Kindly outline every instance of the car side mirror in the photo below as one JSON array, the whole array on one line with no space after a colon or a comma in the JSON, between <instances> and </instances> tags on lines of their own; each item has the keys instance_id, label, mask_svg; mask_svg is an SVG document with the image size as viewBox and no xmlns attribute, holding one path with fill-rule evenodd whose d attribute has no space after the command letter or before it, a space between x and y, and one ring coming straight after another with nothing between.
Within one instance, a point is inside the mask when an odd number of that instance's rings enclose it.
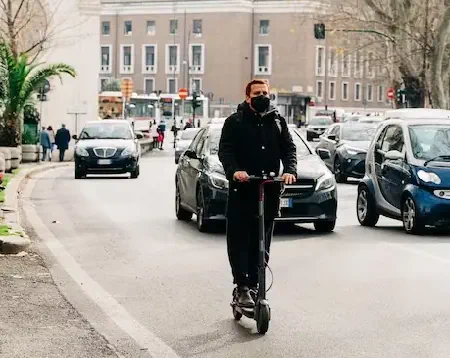
<instances>
[{"instance_id":1,"label":"car side mirror","mask_svg":"<svg viewBox=\"0 0 450 358\"><path fill-rule=\"evenodd\" d=\"M194 151L190 149L189 149L185 151L184 155L191 159L197 159L197 155L196 155L195 151Z\"/></svg>"},{"instance_id":2,"label":"car side mirror","mask_svg":"<svg viewBox=\"0 0 450 358\"><path fill-rule=\"evenodd\" d=\"M329 136L328 134L328 139L335 141L337 140L337 138L335 134L330 134Z\"/></svg>"},{"instance_id":3,"label":"car side mirror","mask_svg":"<svg viewBox=\"0 0 450 358\"><path fill-rule=\"evenodd\" d=\"M332 158L331 157L331 155L329 151L324 149L318 149L317 152L320 158L324 160Z\"/></svg>"},{"instance_id":4,"label":"car side mirror","mask_svg":"<svg viewBox=\"0 0 450 358\"><path fill-rule=\"evenodd\" d=\"M396 150L390 150L392 151L388 151L385 155L385 159L388 160L394 160L392 161L399 160L404 160L404 154Z\"/></svg>"},{"instance_id":5,"label":"car side mirror","mask_svg":"<svg viewBox=\"0 0 450 358\"><path fill-rule=\"evenodd\" d=\"M143 138L144 137L141 133L137 133L135 134L137 139L139 140Z\"/></svg>"},{"instance_id":6,"label":"car side mirror","mask_svg":"<svg viewBox=\"0 0 450 358\"><path fill-rule=\"evenodd\" d=\"M71 137L75 140L77 140L77 135L75 134Z\"/></svg>"}]
</instances>

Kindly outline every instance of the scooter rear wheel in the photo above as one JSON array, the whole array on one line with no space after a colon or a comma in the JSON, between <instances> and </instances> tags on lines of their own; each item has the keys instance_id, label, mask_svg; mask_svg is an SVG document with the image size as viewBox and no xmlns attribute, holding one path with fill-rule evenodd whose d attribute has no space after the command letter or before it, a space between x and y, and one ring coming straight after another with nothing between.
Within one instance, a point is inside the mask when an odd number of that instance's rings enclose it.
<instances>
[{"instance_id":1,"label":"scooter rear wheel","mask_svg":"<svg viewBox=\"0 0 450 358\"><path fill-rule=\"evenodd\" d=\"M258 312L258 316L256 317L257 329L258 333L263 334L264 334L268 331L270 318L270 307L267 305L261 305L259 308Z\"/></svg>"}]
</instances>

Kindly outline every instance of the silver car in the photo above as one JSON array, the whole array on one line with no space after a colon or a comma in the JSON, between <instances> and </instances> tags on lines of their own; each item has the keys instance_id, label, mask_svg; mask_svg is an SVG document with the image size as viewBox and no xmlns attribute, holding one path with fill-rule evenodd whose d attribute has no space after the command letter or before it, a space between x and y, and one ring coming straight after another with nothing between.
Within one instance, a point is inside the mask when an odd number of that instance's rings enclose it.
<instances>
[{"instance_id":1,"label":"silver car","mask_svg":"<svg viewBox=\"0 0 450 358\"><path fill-rule=\"evenodd\" d=\"M188 128L184 130L180 132L180 133L176 139L175 158L175 164L178 164L179 160L180 157L189 146L192 141L192 140L200 129L201 128Z\"/></svg>"}]
</instances>

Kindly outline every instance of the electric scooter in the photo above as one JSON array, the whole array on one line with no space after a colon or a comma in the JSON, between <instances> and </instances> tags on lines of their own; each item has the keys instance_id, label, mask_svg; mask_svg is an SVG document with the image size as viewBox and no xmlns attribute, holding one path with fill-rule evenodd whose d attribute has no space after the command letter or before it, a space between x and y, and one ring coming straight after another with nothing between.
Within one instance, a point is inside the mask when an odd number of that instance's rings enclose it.
<instances>
[{"instance_id":1,"label":"electric scooter","mask_svg":"<svg viewBox=\"0 0 450 358\"><path fill-rule=\"evenodd\" d=\"M250 176L248 180L259 182L258 222L259 226L258 232L259 236L258 271L258 292L251 291L252 298L255 302L254 308L241 307L237 304L238 298L238 292L236 287L233 293L233 302L231 303L234 319L239 322L243 315L256 321L258 334L264 334L268 331L271 314L269 303L266 297L266 253L265 234L264 211L264 189L266 184L278 182L282 183L282 179L279 177L275 177L275 173L270 173L270 176Z\"/></svg>"}]
</instances>

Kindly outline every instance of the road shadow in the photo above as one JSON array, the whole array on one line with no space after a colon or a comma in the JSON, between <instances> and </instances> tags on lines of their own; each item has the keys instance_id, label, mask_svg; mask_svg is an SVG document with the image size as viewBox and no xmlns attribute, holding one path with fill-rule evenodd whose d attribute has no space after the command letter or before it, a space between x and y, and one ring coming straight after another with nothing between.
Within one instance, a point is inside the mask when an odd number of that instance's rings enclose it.
<instances>
[{"instance_id":1,"label":"road shadow","mask_svg":"<svg viewBox=\"0 0 450 358\"><path fill-rule=\"evenodd\" d=\"M335 233L319 233L312 228L308 228L306 227L293 224L276 223L275 226L273 241L287 241L302 240L314 238L319 237L325 237L331 236Z\"/></svg>"},{"instance_id":2,"label":"road shadow","mask_svg":"<svg viewBox=\"0 0 450 358\"><path fill-rule=\"evenodd\" d=\"M240 321L236 321L231 317L230 319L226 319L219 321L211 327L206 327L211 331L204 333L190 336L180 340L179 342L182 355L188 357L203 355L206 356L223 349L227 349L231 344L238 344L247 343L258 339L262 339L264 336L257 333L255 321L243 317Z\"/></svg>"},{"instance_id":3,"label":"road shadow","mask_svg":"<svg viewBox=\"0 0 450 358\"><path fill-rule=\"evenodd\" d=\"M88 176L81 180L128 180L130 179L129 176L109 176L99 175L96 175L92 176Z\"/></svg>"}]
</instances>

